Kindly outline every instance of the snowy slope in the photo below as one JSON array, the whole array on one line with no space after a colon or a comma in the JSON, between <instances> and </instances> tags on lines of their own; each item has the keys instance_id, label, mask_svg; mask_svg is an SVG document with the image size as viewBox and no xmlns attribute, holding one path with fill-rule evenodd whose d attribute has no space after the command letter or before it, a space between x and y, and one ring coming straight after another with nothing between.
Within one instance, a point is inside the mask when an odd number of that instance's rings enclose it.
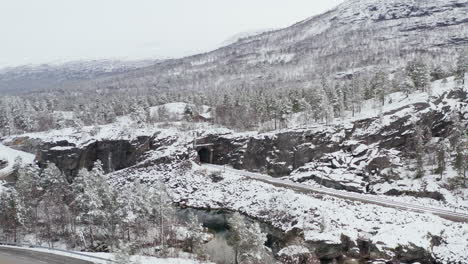
<instances>
[{"instance_id":1,"label":"snowy slope","mask_svg":"<svg viewBox=\"0 0 468 264\"><path fill-rule=\"evenodd\" d=\"M23 165L30 164L34 163L35 155L28 153L12 149L0 143L0 160L5 161L7 162L7 166L0 169L0 179L5 176L12 172L15 161L18 157L21 158L22 164Z\"/></svg>"},{"instance_id":2,"label":"snowy slope","mask_svg":"<svg viewBox=\"0 0 468 264\"><path fill-rule=\"evenodd\" d=\"M457 83L453 76L445 80L439 80L431 83L429 92L417 91L408 95L401 92L396 92L386 95L385 104L382 106L380 102L375 98L364 101L360 106L361 110L353 116L351 111L347 111L344 113L344 117L335 119L329 124L334 125L351 125L352 122L382 116L382 123L390 123L389 117L394 118L398 116L403 116L409 112L407 111L416 111L406 106L422 103L424 104L441 96L445 93L453 90L457 87ZM307 113L300 112L302 113L291 114L287 119L287 128L295 128L315 126L319 126L324 125L324 122L314 123L306 119ZM272 127L273 121L263 124L263 127ZM385 115L386 113L390 113L393 112L393 115ZM460 109L460 111L468 111L465 109ZM466 90L468 90L468 86L464 86ZM456 105L451 105L451 107L456 107Z\"/></svg>"},{"instance_id":3,"label":"snowy slope","mask_svg":"<svg viewBox=\"0 0 468 264\"><path fill-rule=\"evenodd\" d=\"M272 29L267 29L251 30L243 32L241 32L232 36L224 41L218 46L222 47L227 46L235 43L241 40L242 39L254 36L259 35L263 33L275 30L276 29L270 28Z\"/></svg>"}]
</instances>

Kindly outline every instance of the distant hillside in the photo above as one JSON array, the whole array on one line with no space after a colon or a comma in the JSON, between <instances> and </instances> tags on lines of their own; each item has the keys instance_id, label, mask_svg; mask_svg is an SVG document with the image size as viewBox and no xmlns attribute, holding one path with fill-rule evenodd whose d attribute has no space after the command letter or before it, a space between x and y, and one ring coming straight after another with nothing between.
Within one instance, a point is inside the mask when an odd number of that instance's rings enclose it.
<instances>
[{"instance_id":1,"label":"distant hillside","mask_svg":"<svg viewBox=\"0 0 468 264\"><path fill-rule=\"evenodd\" d=\"M442 64L451 66L459 49L468 46L468 0L462 0L410 0L385 1L371 0L349 0L331 11L300 22L290 27L241 39L235 43L211 52L180 59L168 60L140 70L120 75L115 78L105 78L84 86L92 89L112 87L112 91L137 87L164 90L169 89L215 91L221 88L234 89L246 87L253 88L306 88L323 74L341 76L343 71L358 71L372 67L398 67L415 57L425 59L431 65Z\"/></svg>"},{"instance_id":2,"label":"distant hillside","mask_svg":"<svg viewBox=\"0 0 468 264\"><path fill-rule=\"evenodd\" d=\"M66 86L73 82L76 82L114 74L126 72L156 63L153 61L128 61L106 60L94 60L92 61L77 61L59 64L26 65L24 66L12 67L0 69L0 92L17 94L44 89L58 89Z\"/></svg>"}]
</instances>

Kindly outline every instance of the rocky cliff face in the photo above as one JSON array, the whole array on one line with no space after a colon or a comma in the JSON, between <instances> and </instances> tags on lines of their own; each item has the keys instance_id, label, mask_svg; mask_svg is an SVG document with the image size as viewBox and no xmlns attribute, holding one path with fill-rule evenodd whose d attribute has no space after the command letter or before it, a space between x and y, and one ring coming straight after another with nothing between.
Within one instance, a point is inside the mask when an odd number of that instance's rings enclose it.
<instances>
[{"instance_id":1,"label":"rocky cliff face","mask_svg":"<svg viewBox=\"0 0 468 264\"><path fill-rule=\"evenodd\" d=\"M45 143L40 147L36 157L37 161L40 165L44 165L48 162L54 163L62 172L71 177L75 176L80 169L84 168L90 170L98 159L103 163L103 167L106 173L123 169L135 165L142 155L153 147L152 141L152 137L140 137L132 141L120 140L109 140L97 141L78 147L71 145L67 142Z\"/></svg>"},{"instance_id":2,"label":"rocky cliff face","mask_svg":"<svg viewBox=\"0 0 468 264\"><path fill-rule=\"evenodd\" d=\"M398 176L394 170L403 166L402 160L414 158L415 140L415 128L418 127L424 130L424 141L433 138L449 138L454 126L452 118L456 114L464 123L468 119L467 110L467 92L456 88L426 102L420 102L398 107L390 111L382 113L379 117L368 118L333 126L291 130L280 132L263 134L217 135L208 135L196 142L200 144L213 144L213 163L221 165L228 164L237 169L266 173L275 177L291 176L293 180L300 182L313 181L328 187L358 192L368 192L372 190L372 185L388 181ZM441 194L427 192L424 196L442 200ZM393 189L389 194L401 194Z\"/></svg>"},{"instance_id":3,"label":"rocky cliff face","mask_svg":"<svg viewBox=\"0 0 468 264\"><path fill-rule=\"evenodd\" d=\"M27 136L21 136L5 143L14 148L20 149L27 152L36 153L36 161L39 166L44 167L50 162L55 164L70 180L77 174L80 169L91 169L96 161L100 160L103 164L103 168L106 173L120 170L134 165L149 151L158 147L161 142L154 141L155 136L140 136L133 139L110 139L92 140L84 144L77 144L71 140L49 141L36 138L30 138Z\"/></svg>"}]
</instances>

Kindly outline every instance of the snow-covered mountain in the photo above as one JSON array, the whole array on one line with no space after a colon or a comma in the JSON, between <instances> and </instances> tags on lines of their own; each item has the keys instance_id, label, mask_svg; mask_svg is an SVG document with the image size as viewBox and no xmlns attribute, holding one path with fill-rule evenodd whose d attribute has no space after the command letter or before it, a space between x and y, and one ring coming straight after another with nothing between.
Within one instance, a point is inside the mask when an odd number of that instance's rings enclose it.
<instances>
[{"instance_id":1,"label":"snow-covered mountain","mask_svg":"<svg viewBox=\"0 0 468 264\"><path fill-rule=\"evenodd\" d=\"M105 60L93 60L91 61L75 61L64 63L56 63L36 65L26 65L14 67L9 67L0 69L0 92L19 93L35 90L57 88L63 87L69 82L74 82L96 78L102 76L106 76L113 74L123 73L150 65L156 62L151 60L133 61Z\"/></svg>"},{"instance_id":2,"label":"snow-covered mountain","mask_svg":"<svg viewBox=\"0 0 468 264\"><path fill-rule=\"evenodd\" d=\"M251 30L238 33L228 38L222 42L219 46L220 47L231 45L242 39L254 36L259 35L263 33L275 30L276 29L270 28L272 29L263 29Z\"/></svg>"},{"instance_id":3,"label":"snow-covered mountain","mask_svg":"<svg viewBox=\"0 0 468 264\"><path fill-rule=\"evenodd\" d=\"M112 86L112 93L120 89L127 91L135 88L157 90L194 90L213 91L221 87L229 89L242 89L247 82L252 89L297 88L308 87L323 75L340 77L344 71L357 72L375 67L392 68L399 67L415 57L426 59L431 66L440 65L448 67L454 63L458 50L468 45L468 0L394 0L390 1L368 0L350 0L323 14L315 16L283 29L265 32L260 34L241 38L229 45L210 52L184 58L161 61L154 65L150 62L126 63L116 63L110 62L73 65L72 69L66 66L57 68L48 66L34 67L27 67L5 70L0 73L0 90L18 90L34 88L60 88L61 92L69 90L76 92L77 88L88 90L102 90ZM94 80L73 86L63 80ZM121 73L114 77L108 78L109 68L114 73ZM142 66L149 66L135 71L128 71Z\"/></svg>"},{"instance_id":4,"label":"snow-covered mountain","mask_svg":"<svg viewBox=\"0 0 468 264\"><path fill-rule=\"evenodd\" d=\"M219 87L242 88L247 82L250 88L307 87L324 74L328 76L352 69L357 71L374 67L392 68L401 66L413 58L421 58L434 65L453 65L457 52L468 44L468 0L413 0L409 1L403 0L384 1L374 0L350 0L321 15L309 18L290 27L241 39L234 43L211 52L184 58L164 61L153 66L114 78L107 78L89 86L93 88L111 86L125 89L137 86L164 89L171 88L197 90L215 90Z\"/></svg>"}]
</instances>

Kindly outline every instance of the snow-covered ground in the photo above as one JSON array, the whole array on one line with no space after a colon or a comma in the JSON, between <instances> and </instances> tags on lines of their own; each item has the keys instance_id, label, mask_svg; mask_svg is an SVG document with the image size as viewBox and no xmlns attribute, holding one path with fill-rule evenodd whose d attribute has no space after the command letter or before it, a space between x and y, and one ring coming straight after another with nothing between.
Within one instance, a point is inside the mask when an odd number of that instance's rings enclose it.
<instances>
[{"instance_id":1,"label":"snow-covered ground","mask_svg":"<svg viewBox=\"0 0 468 264\"><path fill-rule=\"evenodd\" d=\"M97 126L87 126L76 128L71 127L62 129L8 136L3 138L1 142L7 145L15 145L15 140L23 138L28 138L31 140L38 140L49 143L53 143L65 141L73 147L82 147L87 145L96 141L109 140L135 140L139 137L144 136L152 136L156 134L161 137L169 136L177 134L183 134L192 138L197 135L223 133L231 133L231 130L202 122L198 123L186 122L179 122L147 124L139 124L135 122L128 116L118 117L116 122L109 124Z\"/></svg>"},{"instance_id":2,"label":"snow-covered ground","mask_svg":"<svg viewBox=\"0 0 468 264\"><path fill-rule=\"evenodd\" d=\"M42 132L29 133L18 136L5 137L3 142L10 144L18 137L23 137L31 139L37 139L46 142L52 143L62 141L66 141L70 144L72 144L76 147L80 147L92 142L102 140L111 140L126 139L130 140L135 139L140 136L147 136L152 135L160 130L155 127L149 126L139 127L127 117L122 117L116 122L111 124L98 126L88 126L77 128L67 128Z\"/></svg>"},{"instance_id":3,"label":"snow-covered ground","mask_svg":"<svg viewBox=\"0 0 468 264\"><path fill-rule=\"evenodd\" d=\"M341 235L346 235L354 241L364 239L371 242L388 255L392 257L392 251L399 246L410 248L418 247L432 253L436 258L444 263L450 263L456 261L465 261L468 254L468 223L457 223L431 215L405 211L369 204L341 199L321 194L302 194L286 188L275 187L271 185L246 178L227 171L222 174L224 179L219 182L214 182L209 178L210 171L193 163L193 168L187 172L182 172L173 168L166 171L155 169L142 170L126 176L131 179L138 178L148 182L157 181L163 177L174 201L190 207L198 208L225 209L241 212L270 224L286 232L298 228L304 231L305 240L313 242L321 242L329 244L341 244ZM441 245L435 246L430 242L433 237L440 237L443 241ZM122 177L114 180L123 181Z\"/></svg>"},{"instance_id":4,"label":"snow-covered ground","mask_svg":"<svg viewBox=\"0 0 468 264\"><path fill-rule=\"evenodd\" d=\"M443 195L444 199L443 201L439 201L429 198L418 198L410 196L384 196L387 198L394 200L407 202L427 206L445 207L455 211L468 212L468 188L460 188L457 190L451 191L447 190L448 180L457 177L457 173L450 164L441 181L439 175L429 173L421 179L414 179L413 175L409 173L406 174L402 173L402 179L390 183L388 182L381 183L374 186L374 191L379 194L382 194L393 189L401 191L418 192L437 192Z\"/></svg>"},{"instance_id":5,"label":"snow-covered ground","mask_svg":"<svg viewBox=\"0 0 468 264\"><path fill-rule=\"evenodd\" d=\"M197 114L202 117L208 119L212 119L212 111L211 107L204 105L197 107L195 105L182 102L175 102L173 103L168 103L163 105L157 106L152 107L149 109L150 117L161 120L165 119L169 121L180 121L186 119L185 111L188 110L195 114Z\"/></svg>"},{"instance_id":6,"label":"snow-covered ground","mask_svg":"<svg viewBox=\"0 0 468 264\"><path fill-rule=\"evenodd\" d=\"M13 167L17 158L21 158L21 165L25 165L34 163L35 155L28 153L12 149L0 143L0 161L6 162L6 166L2 168L1 166L0 169L0 179L5 176L9 174L13 169Z\"/></svg>"}]
</instances>

